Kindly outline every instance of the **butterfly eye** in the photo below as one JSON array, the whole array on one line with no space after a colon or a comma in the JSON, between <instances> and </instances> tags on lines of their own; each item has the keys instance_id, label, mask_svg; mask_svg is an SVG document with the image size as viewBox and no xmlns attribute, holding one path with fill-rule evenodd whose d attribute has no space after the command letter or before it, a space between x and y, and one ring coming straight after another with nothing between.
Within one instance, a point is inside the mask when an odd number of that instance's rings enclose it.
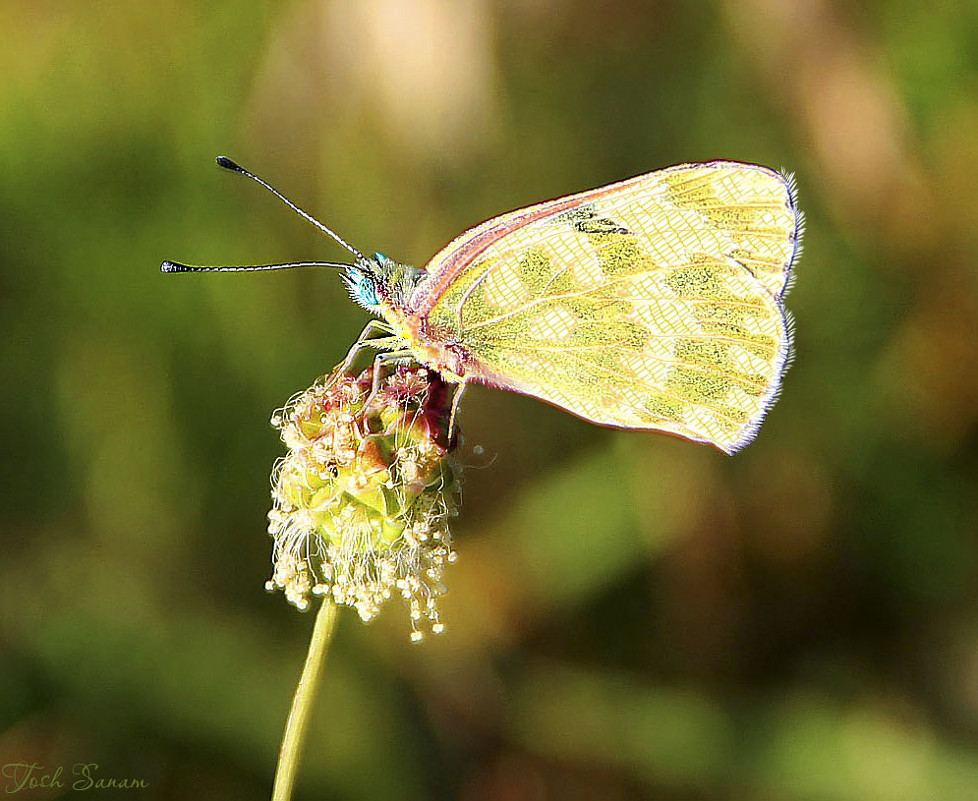
<instances>
[{"instance_id":1,"label":"butterfly eye","mask_svg":"<svg viewBox=\"0 0 978 801\"><path fill-rule=\"evenodd\" d=\"M375 310L380 306L375 282L372 276L366 271L356 268L352 268L343 276L352 298L359 304L369 310Z\"/></svg>"}]
</instances>

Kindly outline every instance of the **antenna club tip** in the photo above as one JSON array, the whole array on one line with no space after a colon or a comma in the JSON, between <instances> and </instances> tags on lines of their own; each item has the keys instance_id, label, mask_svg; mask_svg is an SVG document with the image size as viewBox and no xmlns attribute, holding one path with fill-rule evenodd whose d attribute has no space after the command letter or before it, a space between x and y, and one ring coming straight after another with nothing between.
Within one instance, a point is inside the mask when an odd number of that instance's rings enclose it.
<instances>
[{"instance_id":1,"label":"antenna club tip","mask_svg":"<svg viewBox=\"0 0 978 801\"><path fill-rule=\"evenodd\" d=\"M182 264L176 263L167 260L162 262L161 267L161 271L164 273L177 273L189 271L187 266Z\"/></svg>"},{"instance_id":2,"label":"antenna club tip","mask_svg":"<svg viewBox=\"0 0 978 801\"><path fill-rule=\"evenodd\" d=\"M223 155L219 155L216 159L218 165L223 168L239 172L243 172L243 169L235 162L231 159Z\"/></svg>"}]
</instances>

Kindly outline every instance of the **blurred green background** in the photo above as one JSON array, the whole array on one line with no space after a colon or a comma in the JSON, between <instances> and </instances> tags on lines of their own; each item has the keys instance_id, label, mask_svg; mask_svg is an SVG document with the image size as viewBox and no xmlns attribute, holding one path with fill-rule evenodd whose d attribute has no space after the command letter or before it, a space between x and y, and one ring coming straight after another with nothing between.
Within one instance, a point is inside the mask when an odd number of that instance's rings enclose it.
<instances>
[{"instance_id":1,"label":"blurred green background","mask_svg":"<svg viewBox=\"0 0 978 801\"><path fill-rule=\"evenodd\" d=\"M227 264L346 256L337 247L245 180L217 169L212 157L223 152L257 171L360 248L419 265L465 227L512 208L681 162L729 158L795 171L808 233L789 304L796 321L797 359L757 441L735 458L670 438L600 429L526 397L474 387L460 414L469 468L443 612L449 631L415 646L397 601L369 628L343 610L297 793L297 799L611 799L821 801L978 798L978 279L978 6L972 2L785 3L780 0L570 2L473 0L57 2L6 0L0 5L0 436L0 763L98 764L100 777L144 779L150 787L88 797L267 799L281 733L313 620L262 589L270 571L268 470L283 449L268 421L271 411L338 362L367 319L329 271L203 276L162 276L161 259ZM78 795L67 789L22 791L31 800Z\"/></svg>"}]
</instances>

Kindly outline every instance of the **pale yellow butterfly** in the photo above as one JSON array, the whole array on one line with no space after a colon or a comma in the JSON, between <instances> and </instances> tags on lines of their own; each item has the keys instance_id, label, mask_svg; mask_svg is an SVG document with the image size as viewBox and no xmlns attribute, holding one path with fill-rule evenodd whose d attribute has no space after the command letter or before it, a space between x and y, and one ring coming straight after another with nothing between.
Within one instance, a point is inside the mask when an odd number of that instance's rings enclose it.
<instances>
[{"instance_id":1,"label":"pale yellow butterfly","mask_svg":"<svg viewBox=\"0 0 978 801\"><path fill-rule=\"evenodd\" d=\"M420 269L399 264L378 253L369 259L252 174L222 156L218 163L254 178L357 256L353 266L316 262L237 268L201 268L165 262L164 271L260 269L313 265L341 266L354 300L384 319L370 324L355 346L371 345L411 356L459 385L478 382L538 397L595 423L622 428L662 431L733 453L751 441L778 392L791 349L791 323L782 301L800 246L802 223L791 178L761 166L726 161L679 165L592 190L545 202L492 218L455 238Z\"/></svg>"}]
</instances>

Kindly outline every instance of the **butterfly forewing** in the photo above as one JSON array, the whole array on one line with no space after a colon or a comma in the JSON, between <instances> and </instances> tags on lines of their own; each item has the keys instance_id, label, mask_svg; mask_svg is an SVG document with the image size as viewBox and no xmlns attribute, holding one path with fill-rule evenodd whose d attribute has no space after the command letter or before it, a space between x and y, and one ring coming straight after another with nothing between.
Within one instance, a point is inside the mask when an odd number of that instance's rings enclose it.
<instances>
[{"instance_id":1,"label":"butterfly forewing","mask_svg":"<svg viewBox=\"0 0 978 801\"><path fill-rule=\"evenodd\" d=\"M426 316L429 342L454 342L468 354L468 377L539 397L595 422L612 426L662 430L733 452L751 440L777 390L789 350L788 322L780 300L798 244L799 219L787 181L775 172L751 165L718 162L672 168L497 217L460 236L429 263L428 277L411 300L414 313Z\"/></svg>"},{"instance_id":2,"label":"butterfly forewing","mask_svg":"<svg viewBox=\"0 0 978 801\"><path fill-rule=\"evenodd\" d=\"M666 198L678 211L695 213L714 226L719 233L735 246L727 253L753 273L773 295L780 298L784 292L799 245L801 218L795 205L791 180L771 170L757 166L723 162L706 165L691 165L655 173L666 187Z\"/></svg>"}]
</instances>

